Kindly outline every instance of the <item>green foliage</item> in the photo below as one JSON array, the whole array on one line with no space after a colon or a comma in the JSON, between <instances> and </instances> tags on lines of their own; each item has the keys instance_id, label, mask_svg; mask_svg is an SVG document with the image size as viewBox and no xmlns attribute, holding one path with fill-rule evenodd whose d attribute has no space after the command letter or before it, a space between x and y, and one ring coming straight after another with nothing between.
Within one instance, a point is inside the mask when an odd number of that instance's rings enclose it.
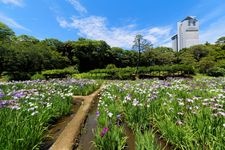
<instances>
[{"instance_id":1,"label":"green foliage","mask_svg":"<svg viewBox=\"0 0 225 150\"><path fill-rule=\"evenodd\" d=\"M1 41L5 41L10 40L14 35L15 37L15 33L11 30L13 29L11 29L6 25L4 23L0 22L0 43Z\"/></svg>"},{"instance_id":2,"label":"green foliage","mask_svg":"<svg viewBox=\"0 0 225 150\"><path fill-rule=\"evenodd\" d=\"M101 95L98 107L98 124L103 125L113 125L117 124L119 128L125 124L135 133L136 149L156 149L159 147L154 147L156 141L161 150L162 149L224 149L225 124L224 111L224 94L225 78L209 78L189 80L190 79L171 79L165 80L146 80L111 82L107 84ZM102 142L106 146L110 147L110 140ZM157 134L156 138L154 138L154 130Z\"/></svg>"},{"instance_id":3,"label":"green foliage","mask_svg":"<svg viewBox=\"0 0 225 150\"><path fill-rule=\"evenodd\" d=\"M170 65L178 65L182 64L186 66L190 66L201 73L206 73L210 68L215 67L225 68L224 64L225 56L225 44L206 44L193 46L189 48L185 48L178 52L174 52L171 48L163 47L159 47L153 48L151 43L145 40L141 35L137 35L135 41L134 48L139 51L131 50L127 50L117 47L111 47L104 41L93 40L82 38L80 38L76 41L69 41L63 42L53 38L43 40L39 40L32 36L26 35L15 36L14 32L6 25L0 22L0 75L3 71L9 76L11 80L23 80L28 79L37 72L45 70L62 69L71 66L76 66L80 72L87 72L94 69L99 69L106 68L106 70L102 70L98 73L106 73L107 75L102 75L102 77L110 79L126 79L133 78L133 74L137 73L137 69L133 71L133 69L116 69L115 67L121 68L141 66L145 66L140 71L144 73L148 73L144 69L148 70L155 69L155 71L151 71L149 74L158 72L159 75L166 74L178 74ZM222 43L225 37L221 37L218 43ZM148 66L156 67L149 69ZM184 69L179 72L185 73ZM79 76L89 76L87 74Z\"/></svg>"},{"instance_id":4,"label":"green foliage","mask_svg":"<svg viewBox=\"0 0 225 150\"><path fill-rule=\"evenodd\" d=\"M123 134L123 128L115 125L110 125L110 127L106 127L102 126L98 127L96 132L95 137L94 145L96 149L101 150L121 150L125 149L126 139L126 138ZM108 129L107 133L103 136L101 136L102 130L106 129L106 128Z\"/></svg>"},{"instance_id":5,"label":"green foliage","mask_svg":"<svg viewBox=\"0 0 225 150\"><path fill-rule=\"evenodd\" d=\"M139 72L140 76L146 75L154 77L154 76L158 77L177 76L194 75L195 73L195 71L193 67L189 65L185 65L180 64L182 65L169 65L159 66L141 67L139 68ZM116 79L125 80L129 79L131 80L135 79L134 73L135 75L136 68L132 67L127 67L125 68L121 68L103 69L98 69L92 70L88 73L92 74L96 74L103 73L107 74L107 75L103 77L107 77L107 79Z\"/></svg>"},{"instance_id":6,"label":"green foliage","mask_svg":"<svg viewBox=\"0 0 225 150\"><path fill-rule=\"evenodd\" d=\"M0 136L0 150L23 150L40 149L39 144L44 140L45 132L54 120L70 113L72 104L71 102L72 98L71 95L85 95L90 93L99 88L100 84L94 81L88 80L76 80L71 79L67 80L59 80L19 82L8 82L0 84L1 94L3 93L3 97L0 98L5 101L0 100L0 115L1 119L0 128L1 133Z\"/></svg>"},{"instance_id":7,"label":"green foliage","mask_svg":"<svg viewBox=\"0 0 225 150\"><path fill-rule=\"evenodd\" d=\"M221 37L215 42L218 44L225 44L225 36Z\"/></svg>"},{"instance_id":8,"label":"green foliage","mask_svg":"<svg viewBox=\"0 0 225 150\"><path fill-rule=\"evenodd\" d=\"M156 47L158 48L150 49L146 50L142 55L142 61L143 65L149 66L154 65L164 65L173 64L176 60L175 53L171 48L163 47Z\"/></svg>"},{"instance_id":9,"label":"green foliage","mask_svg":"<svg viewBox=\"0 0 225 150\"><path fill-rule=\"evenodd\" d=\"M3 72L3 76L7 76L9 81L16 80L16 81L19 80L23 80L21 81L25 80L29 80L31 78L31 74L27 72L15 71L11 72Z\"/></svg>"},{"instance_id":10,"label":"green foliage","mask_svg":"<svg viewBox=\"0 0 225 150\"><path fill-rule=\"evenodd\" d=\"M222 68L224 68L225 70L225 59L220 59L222 60L217 61L215 65L216 66Z\"/></svg>"},{"instance_id":11,"label":"green foliage","mask_svg":"<svg viewBox=\"0 0 225 150\"><path fill-rule=\"evenodd\" d=\"M210 69L209 69L207 73L207 75L217 77L221 76L225 76L225 69L223 68L218 67L214 67Z\"/></svg>"},{"instance_id":12,"label":"green foliage","mask_svg":"<svg viewBox=\"0 0 225 150\"><path fill-rule=\"evenodd\" d=\"M64 78L72 76L72 74L78 73L78 71L73 68L75 67L69 67L67 68L61 69L57 69L42 71L42 73L41 73L46 79L53 78Z\"/></svg>"},{"instance_id":13,"label":"green foliage","mask_svg":"<svg viewBox=\"0 0 225 150\"><path fill-rule=\"evenodd\" d=\"M128 66L133 67L137 65L138 53L137 51L131 50L125 50L121 48L116 47L112 47L111 50L107 51L109 52L109 59L108 57L109 64L114 64L119 68L123 68Z\"/></svg>"},{"instance_id":14,"label":"green foliage","mask_svg":"<svg viewBox=\"0 0 225 150\"><path fill-rule=\"evenodd\" d=\"M78 74L73 74L72 77L76 79L109 79L108 74L106 73L80 73Z\"/></svg>"},{"instance_id":15,"label":"green foliage","mask_svg":"<svg viewBox=\"0 0 225 150\"><path fill-rule=\"evenodd\" d=\"M72 52L77 59L78 57L79 63L78 61L79 71L81 71L82 72L97 68L105 68L105 67L108 63L107 64L108 59L107 59L109 55L108 51L110 50L110 46L104 41L100 41L84 39L80 39L77 41L72 43Z\"/></svg>"},{"instance_id":16,"label":"green foliage","mask_svg":"<svg viewBox=\"0 0 225 150\"><path fill-rule=\"evenodd\" d=\"M12 81L13 80L21 80L30 79L30 75L31 77L35 72L39 72L42 70L60 68L64 68L68 66L68 62L67 58L60 55L57 51L53 51L48 47L47 46L40 43L34 44L29 43L31 42L20 42L14 44L2 47L0 49L1 52L0 57L2 58L0 61L2 62L1 65L1 72L4 71L11 76Z\"/></svg>"},{"instance_id":17,"label":"green foliage","mask_svg":"<svg viewBox=\"0 0 225 150\"><path fill-rule=\"evenodd\" d=\"M38 73L34 74L31 78L31 80L42 80L46 78L41 74Z\"/></svg>"},{"instance_id":18,"label":"green foliage","mask_svg":"<svg viewBox=\"0 0 225 150\"><path fill-rule=\"evenodd\" d=\"M27 42L31 44L31 43L34 44L38 43L39 41L39 40L32 36L26 35L21 35L17 37L17 40L21 42Z\"/></svg>"},{"instance_id":19,"label":"green foliage","mask_svg":"<svg viewBox=\"0 0 225 150\"><path fill-rule=\"evenodd\" d=\"M106 69L112 69L117 68L115 64L108 64L106 67Z\"/></svg>"},{"instance_id":20,"label":"green foliage","mask_svg":"<svg viewBox=\"0 0 225 150\"><path fill-rule=\"evenodd\" d=\"M144 133L141 132L143 131L136 131L135 136L136 149L139 150L158 150L160 149L155 141L155 137L154 133L153 133L150 131L144 131Z\"/></svg>"},{"instance_id":21,"label":"green foliage","mask_svg":"<svg viewBox=\"0 0 225 150\"><path fill-rule=\"evenodd\" d=\"M187 59L192 61L189 63L195 62L199 62L202 58L207 56L208 55L210 50L211 50L209 46L203 45L195 45L197 46L193 46L189 48L185 48L180 51L179 54L179 60L180 58L182 63L182 60L184 64L184 62L187 63L189 62L185 61L188 57L190 59Z\"/></svg>"},{"instance_id":22,"label":"green foliage","mask_svg":"<svg viewBox=\"0 0 225 150\"><path fill-rule=\"evenodd\" d=\"M202 73L207 73L209 69L211 69L215 64L215 60L214 62L213 58L209 57L204 57L199 63L199 72Z\"/></svg>"},{"instance_id":23,"label":"green foliage","mask_svg":"<svg viewBox=\"0 0 225 150\"><path fill-rule=\"evenodd\" d=\"M152 48L153 44L149 41L147 39L143 39L145 38L141 35L139 34L135 36L134 45L133 44L133 49L139 51L139 53L147 50Z\"/></svg>"}]
</instances>

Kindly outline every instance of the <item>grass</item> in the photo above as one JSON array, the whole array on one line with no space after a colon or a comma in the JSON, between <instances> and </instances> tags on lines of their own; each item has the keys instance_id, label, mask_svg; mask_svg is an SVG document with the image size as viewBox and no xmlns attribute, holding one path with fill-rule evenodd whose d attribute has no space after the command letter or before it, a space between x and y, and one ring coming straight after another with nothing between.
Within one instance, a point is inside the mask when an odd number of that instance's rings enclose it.
<instances>
[{"instance_id":1,"label":"grass","mask_svg":"<svg viewBox=\"0 0 225 150\"><path fill-rule=\"evenodd\" d=\"M67 80L61 80L39 81L12 82L0 83L0 116L1 120L0 127L0 149L14 150L15 149L38 149L38 148L44 137L45 132L50 123L61 116L68 114L70 112L72 104L71 101L74 94L84 95L94 91L101 85L97 82L92 80L78 80L71 79Z\"/></svg>"},{"instance_id":2,"label":"grass","mask_svg":"<svg viewBox=\"0 0 225 150\"><path fill-rule=\"evenodd\" d=\"M156 128L160 132L164 139L173 145L176 149L225 149L224 144L225 130L225 78L208 78L186 79L171 79L165 80L147 80L112 82L106 86L104 91L102 94L99 106L100 115L98 121L100 125L117 124L118 119L115 117L120 114L123 116L122 122L126 122L135 133L141 132L143 136L148 133L151 133L150 124ZM139 141L140 143L149 142L147 139L143 138L144 141ZM108 117L109 113L111 113L111 118Z\"/></svg>"},{"instance_id":3,"label":"grass","mask_svg":"<svg viewBox=\"0 0 225 150\"><path fill-rule=\"evenodd\" d=\"M197 79L210 78L214 78L209 76L208 76L204 74L196 73L198 74L192 76L194 77L192 78Z\"/></svg>"}]
</instances>

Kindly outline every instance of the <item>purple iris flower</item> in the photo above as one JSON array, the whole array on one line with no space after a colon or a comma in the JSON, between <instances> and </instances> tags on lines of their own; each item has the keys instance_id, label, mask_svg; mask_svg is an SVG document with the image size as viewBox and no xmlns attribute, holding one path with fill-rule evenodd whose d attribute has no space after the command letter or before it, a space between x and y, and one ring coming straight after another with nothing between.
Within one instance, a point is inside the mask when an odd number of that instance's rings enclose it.
<instances>
[{"instance_id":1,"label":"purple iris flower","mask_svg":"<svg viewBox=\"0 0 225 150\"><path fill-rule=\"evenodd\" d=\"M0 98L3 98L4 97L4 93L0 92Z\"/></svg>"},{"instance_id":2,"label":"purple iris flower","mask_svg":"<svg viewBox=\"0 0 225 150\"><path fill-rule=\"evenodd\" d=\"M0 100L0 108L3 108L8 106L12 106L16 104L17 102L14 100Z\"/></svg>"},{"instance_id":3,"label":"purple iris flower","mask_svg":"<svg viewBox=\"0 0 225 150\"><path fill-rule=\"evenodd\" d=\"M96 113L97 118L98 116L99 118L100 113L98 110Z\"/></svg>"},{"instance_id":4,"label":"purple iris flower","mask_svg":"<svg viewBox=\"0 0 225 150\"><path fill-rule=\"evenodd\" d=\"M108 132L109 128L106 127L105 126L101 132L100 136L102 137Z\"/></svg>"},{"instance_id":5,"label":"purple iris flower","mask_svg":"<svg viewBox=\"0 0 225 150\"><path fill-rule=\"evenodd\" d=\"M15 98L20 98L24 96L23 92L21 91L17 92L15 92L14 95Z\"/></svg>"}]
</instances>

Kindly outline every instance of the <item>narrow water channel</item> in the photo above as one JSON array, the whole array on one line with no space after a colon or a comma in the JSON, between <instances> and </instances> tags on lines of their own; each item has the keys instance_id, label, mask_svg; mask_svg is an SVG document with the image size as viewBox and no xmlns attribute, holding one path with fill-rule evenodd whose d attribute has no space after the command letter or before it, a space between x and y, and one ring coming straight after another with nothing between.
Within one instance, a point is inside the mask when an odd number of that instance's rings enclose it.
<instances>
[{"instance_id":1,"label":"narrow water channel","mask_svg":"<svg viewBox=\"0 0 225 150\"><path fill-rule=\"evenodd\" d=\"M40 150L48 150L56 140L60 134L64 129L68 123L69 122L70 122L78 110L81 104L81 102L75 102L77 103L73 103L71 110L71 113L70 114L59 119L52 125L49 128L46 134L46 136L43 142L40 146Z\"/></svg>"},{"instance_id":2,"label":"narrow water channel","mask_svg":"<svg viewBox=\"0 0 225 150\"><path fill-rule=\"evenodd\" d=\"M97 118L96 114L98 105L98 100L96 99L88 115L84 128L82 129L80 138L78 148L76 149L81 150L94 150L94 147L92 142L94 139L94 130L96 129L97 125Z\"/></svg>"},{"instance_id":3,"label":"narrow water channel","mask_svg":"<svg viewBox=\"0 0 225 150\"><path fill-rule=\"evenodd\" d=\"M84 128L82 129L80 137L78 142L74 148L74 149L79 150L95 150L94 146L92 141L94 141L94 130L96 129L97 125L97 118L96 114L98 106L98 98L96 98L96 99L92 105L92 106L88 114L87 118L85 122ZM128 127L126 123L123 123L124 131L124 133L127 137L127 148L126 146L125 150L135 150L136 145L135 140L135 135L132 130ZM155 139L156 143L159 147L161 149L166 150L170 150L175 148L171 145L172 144L166 142L166 140L162 138L160 133L156 132L155 133ZM150 130L154 130L151 126L150 129Z\"/></svg>"},{"instance_id":4,"label":"narrow water channel","mask_svg":"<svg viewBox=\"0 0 225 150\"><path fill-rule=\"evenodd\" d=\"M93 105L93 106L90 111L87 118L85 125L82 131L81 132L81 136L79 140L79 144L77 148L74 149L81 150L95 150L92 142L94 139L94 130L96 129L97 125L97 115L96 117L97 107L98 101L96 101ZM134 135L132 130L125 124L124 125L124 132L128 138L127 139L127 145L126 150L135 150L135 135Z\"/></svg>"},{"instance_id":5,"label":"narrow water channel","mask_svg":"<svg viewBox=\"0 0 225 150\"><path fill-rule=\"evenodd\" d=\"M156 143L159 147L160 149L165 150L173 150L174 148L174 146L169 143L164 139L163 139L161 134L157 132L153 135L155 135L155 139Z\"/></svg>"},{"instance_id":6,"label":"narrow water channel","mask_svg":"<svg viewBox=\"0 0 225 150\"><path fill-rule=\"evenodd\" d=\"M126 123L124 125L124 130L127 137L127 145L126 150L135 150L135 136L132 130L128 127Z\"/></svg>"}]
</instances>

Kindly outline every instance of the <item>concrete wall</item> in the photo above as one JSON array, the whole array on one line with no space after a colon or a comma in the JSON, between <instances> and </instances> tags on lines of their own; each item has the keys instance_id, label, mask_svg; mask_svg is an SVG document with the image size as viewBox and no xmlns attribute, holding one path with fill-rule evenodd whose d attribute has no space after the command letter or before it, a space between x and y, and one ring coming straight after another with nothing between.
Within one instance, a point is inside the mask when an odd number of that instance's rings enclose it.
<instances>
[{"instance_id":1,"label":"concrete wall","mask_svg":"<svg viewBox=\"0 0 225 150\"><path fill-rule=\"evenodd\" d=\"M171 38L172 40L172 48L174 51L178 51L178 40L177 35L175 35Z\"/></svg>"},{"instance_id":2,"label":"concrete wall","mask_svg":"<svg viewBox=\"0 0 225 150\"><path fill-rule=\"evenodd\" d=\"M196 19L189 17L189 18L187 17L186 19L182 21L177 23L177 44L177 49L178 51L184 48L187 48L191 46L199 44L199 23ZM174 42L175 43L173 39L172 44L172 46ZM174 46L173 48L175 48Z\"/></svg>"}]
</instances>

